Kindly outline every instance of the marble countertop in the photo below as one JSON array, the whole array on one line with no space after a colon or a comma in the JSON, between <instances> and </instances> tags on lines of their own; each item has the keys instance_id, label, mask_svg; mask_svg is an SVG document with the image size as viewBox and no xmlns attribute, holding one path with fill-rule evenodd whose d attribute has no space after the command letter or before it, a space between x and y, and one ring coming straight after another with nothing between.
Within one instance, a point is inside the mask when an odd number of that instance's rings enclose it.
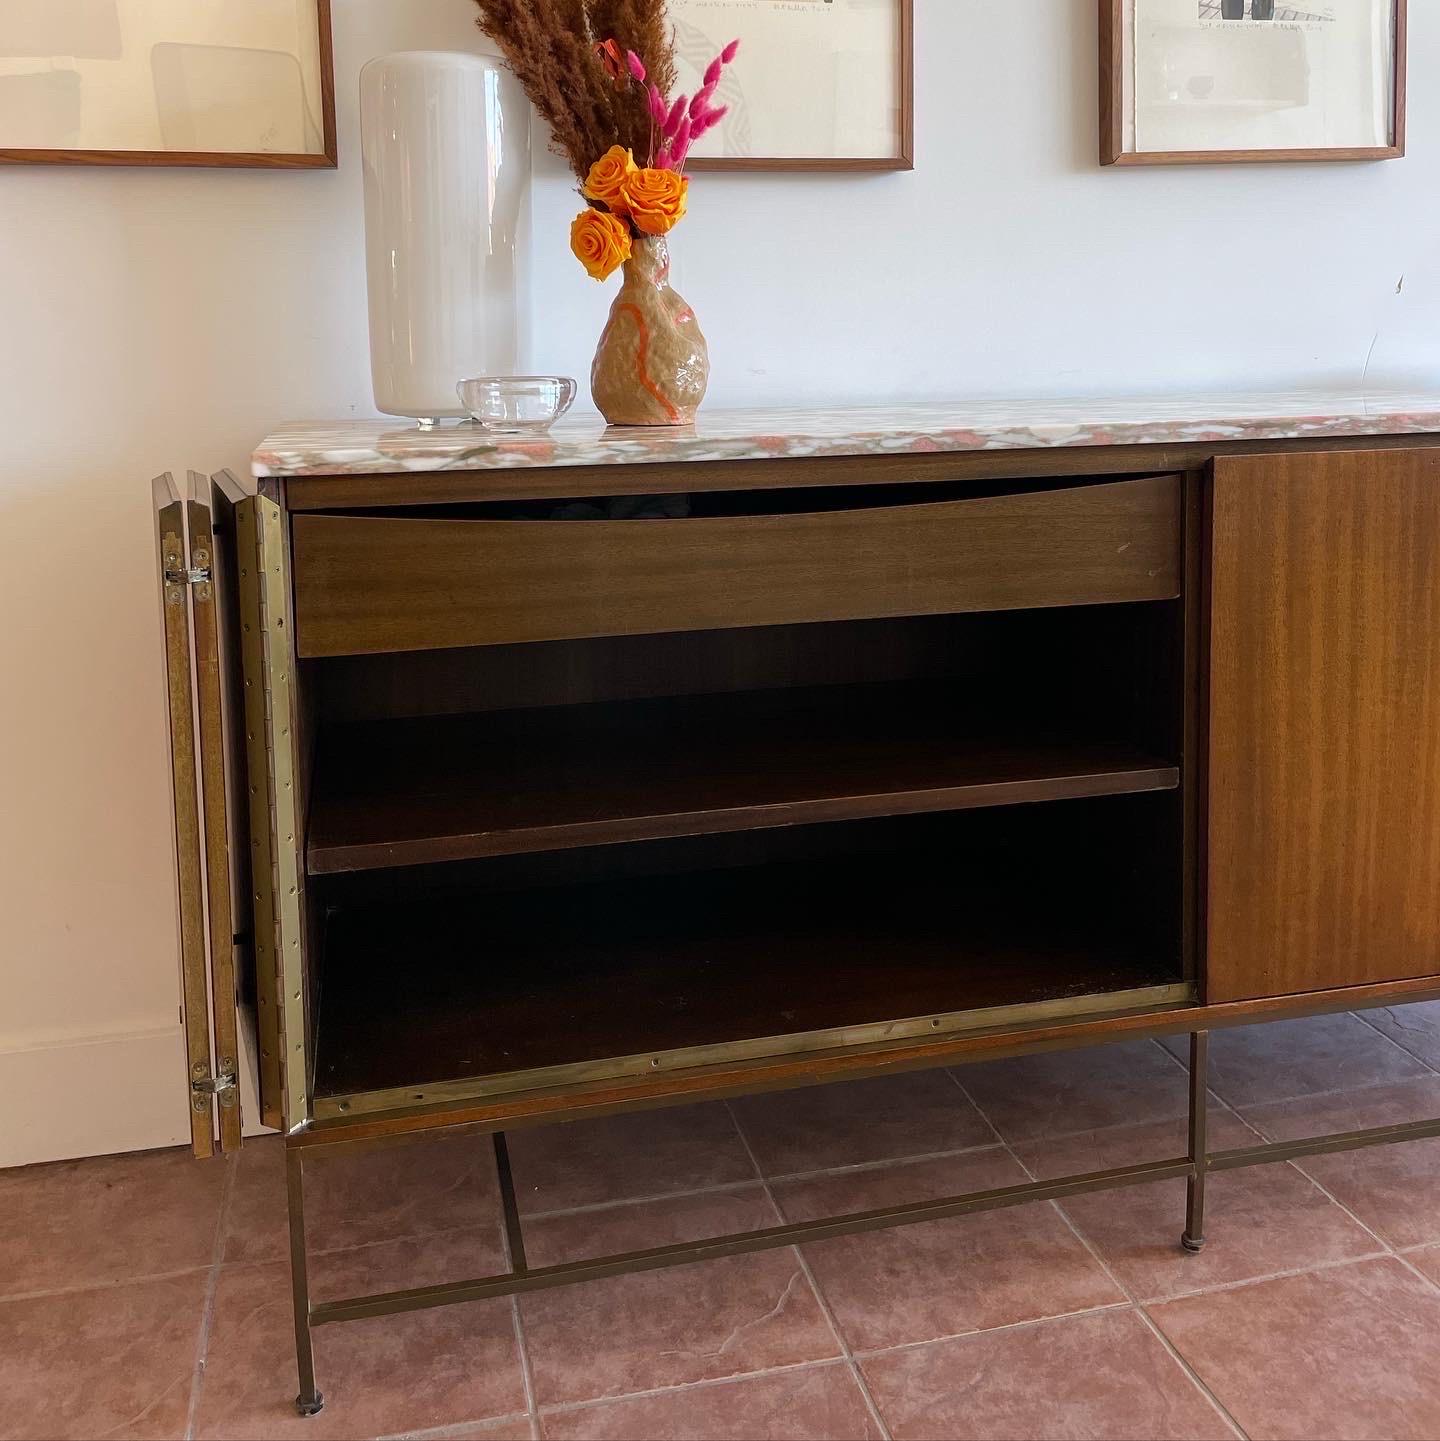
<instances>
[{"instance_id":1,"label":"marble countertop","mask_svg":"<svg viewBox=\"0 0 1440 1441\"><path fill-rule=\"evenodd\" d=\"M1141 444L1202 443L1440 433L1440 392L1421 394L1380 393L1365 396L1301 391L1271 394L1190 395L1182 397L1011 402L965 401L886 406L702 411L694 427L607 429L597 416L565 418L547 436L525 439L492 437L471 423L448 423L428 432L396 419L289 424L267 437L253 454L256 477L363 474L903 454Z\"/></svg>"}]
</instances>

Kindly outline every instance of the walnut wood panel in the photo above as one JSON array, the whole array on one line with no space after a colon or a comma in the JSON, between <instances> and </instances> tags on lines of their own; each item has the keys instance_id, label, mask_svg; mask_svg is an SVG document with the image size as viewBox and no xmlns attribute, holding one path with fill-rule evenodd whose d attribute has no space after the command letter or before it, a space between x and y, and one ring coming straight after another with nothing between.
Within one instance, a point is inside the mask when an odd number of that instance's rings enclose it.
<instances>
[{"instance_id":1,"label":"walnut wood panel","mask_svg":"<svg viewBox=\"0 0 1440 1441\"><path fill-rule=\"evenodd\" d=\"M187 504L188 563L193 572L209 572L210 578L191 587L193 639L205 853L206 911L209 933L210 981L217 1073L239 1078L239 1037L237 1015L237 946L248 946L249 866L249 820L245 789L234 774L234 765L243 754L243 679L238 673L240 624L235 560L233 507L244 496L191 471ZM228 1152L241 1147L242 1123L239 1084L217 1097L221 1150Z\"/></svg>"},{"instance_id":2,"label":"walnut wood panel","mask_svg":"<svg viewBox=\"0 0 1440 1441\"><path fill-rule=\"evenodd\" d=\"M1429 452L1318 454L1216 462L1212 499L1208 863L1208 999L1229 1001L1426 976L1440 970L1440 460Z\"/></svg>"},{"instance_id":3,"label":"walnut wood panel","mask_svg":"<svg viewBox=\"0 0 1440 1441\"><path fill-rule=\"evenodd\" d=\"M165 652L179 927L182 1015L186 1054L185 1101L190 1123L192 1151L202 1159L214 1154L213 1103L192 1097L190 1082L211 1076L212 1059L207 971L202 818L200 802L198 757L195 739L195 703L188 590L186 508L169 472L152 480Z\"/></svg>"},{"instance_id":4,"label":"walnut wood panel","mask_svg":"<svg viewBox=\"0 0 1440 1441\"><path fill-rule=\"evenodd\" d=\"M1136 481L933 504L812 513L637 521L488 521L299 515L293 521L297 639L303 657L919 614L1165 599L1179 594L1180 486L1173 476Z\"/></svg>"}]
</instances>

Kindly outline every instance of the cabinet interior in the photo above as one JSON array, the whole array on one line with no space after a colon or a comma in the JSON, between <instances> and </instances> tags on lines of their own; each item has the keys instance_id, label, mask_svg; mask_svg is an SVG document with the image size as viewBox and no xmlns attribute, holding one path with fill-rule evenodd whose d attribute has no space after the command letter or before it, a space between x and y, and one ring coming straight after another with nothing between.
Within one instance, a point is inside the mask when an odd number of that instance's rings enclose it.
<instances>
[{"instance_id":1,"label":"cabinet interior","mask_svg":"<svg viewBox=\"0 0 1440 1441\"><path fill-rule=\"evenodd\" d=\"M1183 605L1153 602L551 642L315 660L303 664L314 748L306 842L307 890L315 937L310 1016L316 1117L669 1068L737 1061L1004 1023L1019 1013L1069 1015L1172 1003L1190 996L1194 970L1183 939Z\"/></svg>"}]
</instances>

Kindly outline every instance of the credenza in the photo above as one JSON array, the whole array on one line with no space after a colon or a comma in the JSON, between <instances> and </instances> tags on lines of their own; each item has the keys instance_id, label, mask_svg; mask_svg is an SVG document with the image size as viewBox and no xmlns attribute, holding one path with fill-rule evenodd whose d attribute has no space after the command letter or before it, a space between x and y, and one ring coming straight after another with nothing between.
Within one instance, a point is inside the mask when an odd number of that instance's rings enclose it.
<instances>
[{"instance_id":1,"label":"credenza","mask_svg":"<svg viewBox=\"0 0 1440 1441\"><path fill-rule=\"evenodd\" d=\"M259 1118L285 1133L301 1412L319 1410L311 1328L1183 1175L1190 1190L1180 1243L1201 1247L1208 1172L1440 1133L1440 1121L1219 1152L1206 1144L1206 1042L1212 1029L1440 996L1440 400L1257 397L1121 404L713 413L689 431L605 431L581 418L537 439L496 439L468 426L421 433L373 422L286 428L256 451L254 494L227 474L154 482L170 705L190 1113L197 1155L240 1145L242 1074L254 1074ZM1190 1035L1191 1109L1187 1152L1121 1168L549 1266L529 1267L504 1135L521 1127L1161 1033ZM512 1267L465 1282L314 1303L307 1284L304 1165L321 1151L492 1133Z\"/></svg>"}]
</instances>

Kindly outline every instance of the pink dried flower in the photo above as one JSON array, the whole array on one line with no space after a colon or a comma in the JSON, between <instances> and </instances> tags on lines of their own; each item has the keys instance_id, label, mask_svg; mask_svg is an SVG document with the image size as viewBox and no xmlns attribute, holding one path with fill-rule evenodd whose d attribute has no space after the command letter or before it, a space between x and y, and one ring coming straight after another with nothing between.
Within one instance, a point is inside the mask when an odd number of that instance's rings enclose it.
<instances>
[{"instance_id":1,"label":"pink dried flower","mask_svg":"<svg viewBox=\"0 0 1440 1441\"><path fill-rule=\"evenodd\" d=\"M692 143L700 138L712 129L722 120L729 110L727 105L705 111L699 116L692 119L691 139Z\"/></svg>"},{"instance_id":2,"label":"pink dried flower","mask_svg":"<svg viewBox=\"0 0 1440 1441\"><path fill-rule=\"evenodd\" d=\"M629 70L636 82L644 84L647 77L647 72L642 60L633 50L627 50L625 59Z\"/></svg>"},{"instance_id":3,"label":"pink dried flower","mask_svg":"<svg viewBox=\"0 0 1440 1441\"><path fill-rule=\"evenodd\" d=\"M727 65L732 64L738 53L741 43L739 37L730 43L722 52L720 58L723 64Z\"/></svg>"},{"instance_id":4,"label":"pink dried flower","mask_svg":"<svg viewBox=\"0 0 1440 1441\"><path fill-rule=\"evenodd\" d=\"M673 140L686 113L689 101L687 96L683 94L677 98L669 112L662 129L663 137L668 140Z\"/></svg>"},{"instance_id":5,"label":"pink dried flower","mask_svg":"<svg viewBox=\"0 0 1440 1441\"><path fill-rule=\"evenodd\" d=\"M652 120L656 126L663 129L667 121L669 111L664 98L657 86L652 84L649 88L649 107Z\"/></svg>"},{"instance_id":6,"label":"pink dried flower","mask_svg":"<svg viewBox=\"0 0 1440 1441\"><path fill-rule=\"evenodd\" d=\"M698 116L708 108L715 92L715 86L707 84L704 88L697 92L689 108L689 114L692 119Z\"/></svg>"},{"instance_id":7,"label":"pink dried flower","mask_svg":"<svg viewBox=\"0 0 1440 1441\"><path fill-rule=\"evenodd\" d=\"M655 168L662 170L673 170L673 162L669 148L662 145L656 154L655 163Z\"/></svg>"},{"instance_id":8,"label":"pink dried flower","mask_svg":"<svg viewBox=\"0 0 1440 1441\"><path fill-rule=\"evenodd\" d=\"M687 115L681 122L671 143L671 149L675 168L682 168L686 158L691 144L693 133L692 121Z\"/></svg>"},{"instance_id":9,"label":"pink dried flower","mask_svg":"<svg viewBox=\"0 0 1440 1441\"><path fill-rule=\"evenodd\" d=\"M717 56L705 72L703 84L709 88L717 85L721 77L724 63L721 57Z\"/></svg>"}]
</instances>

